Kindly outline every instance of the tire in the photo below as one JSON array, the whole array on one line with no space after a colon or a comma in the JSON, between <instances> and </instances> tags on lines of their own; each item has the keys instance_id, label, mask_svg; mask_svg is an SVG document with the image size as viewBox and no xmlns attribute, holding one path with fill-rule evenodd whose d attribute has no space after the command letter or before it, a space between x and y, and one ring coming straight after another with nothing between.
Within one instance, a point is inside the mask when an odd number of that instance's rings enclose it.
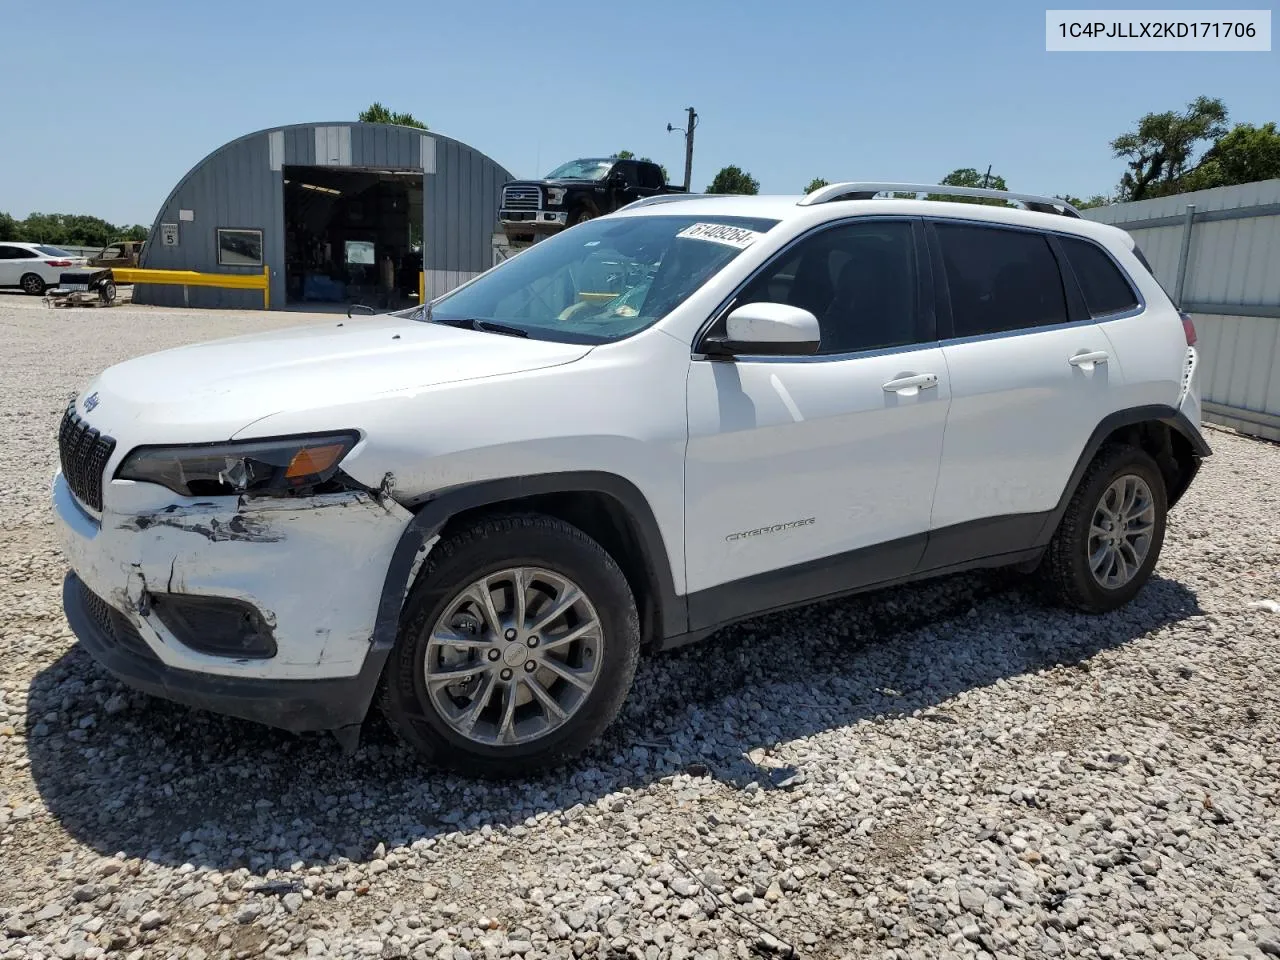
<instances>
[{"instance_id":1,"label":"tire","mask_svg":"<svg viewBox=\"0 0 1280 960\"><path fill-rule=\"evenodd\" d=\"M595 214L589 207L580 207L570 215L568 223L569 227L575 226L579 224L595 218Z\"/></svg>"},{"instance_id":2,"label":"tire","mask_svg":"<svg viewBox=\"0 0 1280 960\"><path fill-rule=\"evenodd\" d=\"M22 276L20 280L21 289L28 295L37 296L42 296L47 288L47 284L39 275L32 273L27 273Z\"/></svg>"},{"instance_id":3,"label":"tire","mask_svg":"<svg viewBox=\"0 0 1280 960\"><path fill-rule=\"evenodd\" d=\"M548 768L582 751L613 722L631 688L640 649L639 619L630 587L613 557L582 531L553 517L520 513L481 520L437 544L405 604L398 640L382 677L380 707L395 732L431 762L465 774L496 778L517 777ZM584 598L542 628L538 622L572 595ZM524 584L525 614L519 617L514 608L515 583ZM490 611L481 609L477 586L483 581L489 583ZM534 690L535 686L557 703L560 718ZM588 639L563 641L577 630ZM510 626L518 618L526 628L518 632ZM472 674L448 684L440 678ZM579 591L553 592L565 583ZM498 630L489 625L490 615L498 616ZM560 669L545 666L553 658Z\"/></svg>"},{"instance_id":4,"label":"tire","mask_svg":"<svg viewBox=\"0 0 1280 960\"><path fill-rule=\"evenodd\" d=\"M1057 602L1085 612L1104 614L1128 603L1148 580L1161 552L1166 526L1167 500L1163 477L1155 461L1145 452L1129 445L1105 445L1087 469L1069 503L1040 568ZM1123 507L1131 493L1134 498L1128 512ZM1118 518L1112 521L1107 511Z\"/></svg>"},{"instance_id":5,"label":"tire","mask_svg":"<svg viewBox=\"0 0 1280 960\"><path fill-rule=\"evenodd\" d=\"M99 298L102 303L109 305L115 301L117 294L117 289L114 281L107 281L99 287Z\"/></svg>"}]
</instances>

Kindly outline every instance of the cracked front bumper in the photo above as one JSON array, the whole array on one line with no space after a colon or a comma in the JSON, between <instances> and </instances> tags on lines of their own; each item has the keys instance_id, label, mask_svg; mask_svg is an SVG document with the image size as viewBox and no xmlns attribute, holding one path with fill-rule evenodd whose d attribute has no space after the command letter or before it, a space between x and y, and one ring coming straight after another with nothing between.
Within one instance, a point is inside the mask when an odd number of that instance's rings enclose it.
<instances>
[{"instance_id":1,"label":"cracked front bumper","mask_svg":"<svg viewBox=\"0 0 1280 960\"><path fill-rule=\"evenodd\" d=\"M359 491L292 499L184 498L154 484L114 481L105 487L103 514L94 517L75 498L60 473L53 480L52 499L62 550L77 581L123 619L156 668L182 676L189 687L187 674L206 675L211 683L332 681L359 677L366 665L390 562L411 515L396 503ZM199 652L181 642L151 609L151 599L169 594L229 598L254 606L272 630L277 652L268 659L235 658ZM71 627L95 656L94 637L80 633L87 623L64 593ZM157 693L114 661L98 658L127 681Z\"/></svg>"},{"instance_id":2,"label":"cracked front bumper","mask_svg":"<svg viewBox=\"0 0 1280 960\"><path fill-rule=\"evenodd\" d=\"M359 673L351 677L306 680L227 676L179 669L166 665L138 645L136 634L125 637L115 617L101 617L101 600L89 592L74 572L67 572L63 587L63 604L67 620L86 651L111 674L137 690L195 708L233 716L295 732L333 730L362 723L375 692L389 650L368 653Z\"/></svg>"}]
</instances>

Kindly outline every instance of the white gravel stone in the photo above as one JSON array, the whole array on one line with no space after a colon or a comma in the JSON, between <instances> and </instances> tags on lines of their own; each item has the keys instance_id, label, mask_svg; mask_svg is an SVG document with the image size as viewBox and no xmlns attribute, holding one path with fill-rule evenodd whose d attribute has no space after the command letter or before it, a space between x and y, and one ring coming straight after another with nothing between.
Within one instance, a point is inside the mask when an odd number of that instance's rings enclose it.
<instances>
[{"instance_id":1,"label":"white gravel stone","mask_svg":"<svg viewBox=\"0 0 1280 960\"><path fill-rule=\"evenodd\" d=\"M567 768L518 784L473 781L431 770L374 723L350 760L325 736L299 737L165 703L124 689L75 647L59 606L63 570L45 499L57 456L53 436L67 396L112 361L179 343L316 320L298 315L115 308L52 313L24 297L0 294L0 852L0 957L226 960L237 957L586 958L729 960L793 948L807 957L1158 957L1170 960L1280 956L1280 837L1274 825L1280 786L1280 618L1260 601L1280 597L1280 447L1213 430L1214 454L1171 519L1157 575L1128 608L1100 618L1043 607L1015 576L972 574L792 611L736 626L701 644L643 661L623 716L601 745Z\"/></svg>"}]
</instances>

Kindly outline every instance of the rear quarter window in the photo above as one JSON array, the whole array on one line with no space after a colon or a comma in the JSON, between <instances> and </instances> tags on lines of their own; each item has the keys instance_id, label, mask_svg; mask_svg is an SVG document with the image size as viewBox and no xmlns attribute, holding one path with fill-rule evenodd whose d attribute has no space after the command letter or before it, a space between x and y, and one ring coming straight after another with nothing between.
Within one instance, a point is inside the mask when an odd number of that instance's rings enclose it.
<instances>
[{"instance_id":1,"label":"rear quarter window","mask_svg":"<svg viewBox=\"0 0 1280 960\"><path fill-rule=\"evenodd\" d=\"M1132 310L1138 306L1138 297L1128 279L1110 256L1096 244L1078 238L1060 236L1059 241L1082 292L1091 317L1098 317Z\"/></svg>"}]
</instances>

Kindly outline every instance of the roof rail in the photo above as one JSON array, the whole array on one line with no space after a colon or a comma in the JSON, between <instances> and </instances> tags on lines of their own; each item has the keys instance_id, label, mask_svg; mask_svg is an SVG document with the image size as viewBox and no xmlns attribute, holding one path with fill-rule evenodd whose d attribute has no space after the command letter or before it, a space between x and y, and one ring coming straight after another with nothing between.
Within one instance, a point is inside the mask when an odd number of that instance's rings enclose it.
<instances>
[{"instance_id":1,"label":"roof rail","mask_svg":"<svg viewBox=\"0 0 1280 960\"><path fill-rule=\"evenodd\" d=\"M624 205L621 209L679 201L689 199L701 199L708 195L685 192L656 195L639 199Z\"/></svg>"},{"instance_id":2,"label":"roof rail","mask_svg":"<svg viewBox=\"0 0 1280 960\"><path fill-rule=\"evenodd\" d=\"M1059 214L1080 219L1080 212L1069 203L1059 198L1014 193L994 189L933 184L892 183L878 182L842 182L827 185L808 194L799 201L797 205L806 206L842 200L857 200L870 199L881 193L924 193L951 196L979 197L1015 202L1032 211Z\"/></svg>"}]
</instances>

